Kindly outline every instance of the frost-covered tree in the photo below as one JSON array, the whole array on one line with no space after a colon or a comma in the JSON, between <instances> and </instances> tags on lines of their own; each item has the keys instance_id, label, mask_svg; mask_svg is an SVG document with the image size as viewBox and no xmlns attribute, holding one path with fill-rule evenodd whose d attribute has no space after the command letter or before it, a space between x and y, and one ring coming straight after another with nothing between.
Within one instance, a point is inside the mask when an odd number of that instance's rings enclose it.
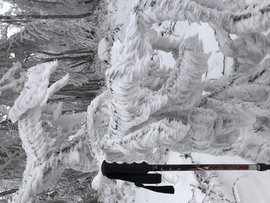
<instances>
[{"instance_id":1,"label":"frost-covered tree","mask_svg":"<svg viewBox=\"0 0 270 203\"><path fill-rule=\"evenodd\" d=\"M70 75L69 83L52 97L50 97L49 102L65 102L63 106L60 105L63 113L70 123L62 126L61 122L56 125L52 126L45 121L43 123L46 133L50 133L52 137L59 135L63 137L76 134L81 122L79 115L84 115L85 113L77 114L78 117L70 116L68 114L85 111L90 102L96 95L99 89L103 84L102 63L98 62L96 54L99 40L103 37L110 37L114 31L110 24L107 11L107 1L64 1L9 1L11 6L9 11L0 16L1 31L0 54L1 61L0 70L0 114L1 118L0 125L1 141L0 150L1 168L0 172L1 180L1 191L5 190L13 192L18 189L18 183L22 177L22 173L25 166L26 155L23 151L20 139L18 139L18 128L17 123L12 123L8 117L9 107L13 106L15 100L23 89L25 81L29 79L26 74L28 68L38 63L42 62L58 60L58 69L54 71L50 78L50 85L60 79L64 71ZM70 199L75 194L86 193L78 196L87 198L91 191L88 181L90 181L93 175L88 173L82 178L75 178L82 176L80 173L74 173L74 170L68 170L63 172L62 176L55 187L60 189L52 191L49 189L42 193L39 193L39 199L44 197L50 193L57 193L52 196L56 199L64 192L66 200ZM66 187L70 184L70 180L73 180L72 187ZM10 194L4 191L0 196ZM15 28L16 32L11 35Z\"/></svg>"},{"instance_id":2,"label":"frost-covered tree","mask_svg":"<svg viewBox=\"0 0 270 203\"><path fill-rule=\"evenodd\" d=\"M260 130L268 131L269 121L268 99L269 95L268 72L268 61L267 57L269 38L264 32L269 29L268 10L269 3L264 2L253 5L246 5L242 8L244 2L230 6L233 2L215 1L215 4L205 1L171 1L162 0L158 1L139 1L135 4L130 24L127 29L125 41L112 51L112 67L106 72L108 90L105 102L107 109L102 108L109 118L107 132L100 131L97 124L92 125L95 129L91 135L99 137L92 140L100 140L102 155L108 161L130 162L134 161L163 162L166 154L166 149L182 153L199 152L215 155L229 155L240 156L256 162L269 162L269 141ZM202 76L208 69L207 61L210 55L203 52L203 45L197 36L179 39L164 37L151 28L153 24L162 22L167 20L174 21L204 22L213 28L220 50L225 57L231 57L233 61L230 74L214 81L202 81ZM133 199L126 193L134 194L133 186L120 185L112 187L114 183L104 178L96 177L95 186L100 189L101 202L107 202L111 193L115 193L115 201L129 202ZM155 49L167 52L171 52L176 61L174 67L168 70L161 67L158 61L151 61L151 55ZM255 129L251 139L251 134L245 132ZM232 34L237 38L231 39ZM89 108L93 112L91 104Z\"/></svg>"},{"instance_id":3,"label":"frost-covered tree","mask_svg":"<svg viewBox=\"0 0 270 203\"><path fill-rule=\"evenodd\" d=\"M227 155L240 156L253 161L269 163L269 139L265 136L269 131L269 70L267 54L270 41L267 35L269 24L269 1L251 5L234 1L164 0L138 0L134 5L124 41L114 43L111 52L111 66L106 73L106 87L103 92L91 102L86 113L66 115L62 114L61 103L55 104L46 102L54 93L67 84L68 75L49 86L49 77L57 67L57 61L38 65L31 68L22 76L27 78L20 95L9 112L9 117L13 122L18 121L19 133L27 158L26 168L24 172L22 185L11 201L16 202L33 202L36 195L49 188L53 188L66 167L83 172L99 172L91 184L98 192L100 202L133 202L135 186L125 182L116 182L103 177L99 169L103 160L120 162L147 161L151 163L165 163L168 149L181 153L200 152L215 155ZM177 39L161 35L152 28L153 24L162 22L167 20L174 21L204 22L213 28L220 50L224 56L232 58L233 62L230 73L214 81L201 80L208 69L207 62L211 53L205 53L203 43L195 36ZM164 67L154 54L155 50L171 52L176 64L171 68ZM44 124L54 127L51 131L47 131ZM67 132L63 129L68 128Z\"/></svg>"},{"instance_id":4,"label":"frost-covered tree","mask_svg":"<svg viewBox=\"0 0 270 203\"><path fill-rule=\"evenodd\" d=\"M88 172L93 172L91 161L92 160L86 140L85 135L85 129L80 127L84 122L86 114L82 113L69 115L62 115L62 103L51 104L46 101L57 91L67 84L69 78L68 74L58 81L49 86L49 75L57 68L58 62L51 62L31 67L26 74L27 80L21 93L15 102L13 106L9 111L9 117L13 122L18 121L18 125L20 138L27 157L26 162L26 167L23 176L22 185L16 194L12 199L12 202L31 202L36 194L52 188L61 176L65 168L71 168L79 171ZM50 125L52 129L51 132L45 131L45 124Z\"/></svg>"},{"instance_id":5,"label":"frost-covered tree","mask_svg":"<svg viewBox=\"0 0 270 203\"><path fill-rule=\"evenodd\" d=\"M98 42L103 38L105 38L112 43L111 37L115 31L113 25L110 21L109 13L107 11L107 0L97 1L80 1L69 0L65 1L9 1L10 9L4 14L0 15L0 30L1 34L0 47L0 58L2 62L0 66L0 78L14 62L20 62L23 71L39 63L57 60L59 64L58 68L50 78L51 84L60 78L63 71L70 74L70 78L68 86L61 90L58 94L57 100L64 100L69 104L75 101L74 97L82 100L80 102L81 110L85 111L90 102L85 102L94 98L99 88L97 86L104 83L104 68L106 65L99 61L97 55ZM88 86L89 91L85 91ZM76 95L80 92L84 94ZM76 111L80 111L79 106ZM65 96L69 93L69 97ZM91 91L89 86L92 87Z\"/></svg>"},{"instance_id":6,"label":"frost-covered tree","mask_svg":"<svg viewBox=\"0 0 270 203\"><path fill-rule=\"evenodd\" d=\"M78 112L85 111L90 102L96 95L100 88L104 83L103 64L99 61L96 53L99 40L103 37L110 38L113 32L108 16L106 1L3 1L9 2L10 9L4 14L0 14L0 57L1 61L0 68L0 90L1 94L0 101L1 106L0 111L1 117L6 119L1 119L1 131L3 136L11 131L14 126L7 117L8 112L7 108L11 107L18 96L23 87L26 77L24 76L28 68L38 63L58 60L59 67L50 78L50 85L61 78L62 72L66 72L70 74L69 84L50 99L51 102L65 101L63 108L63 112Z\"/></svg>"}]
</instances>

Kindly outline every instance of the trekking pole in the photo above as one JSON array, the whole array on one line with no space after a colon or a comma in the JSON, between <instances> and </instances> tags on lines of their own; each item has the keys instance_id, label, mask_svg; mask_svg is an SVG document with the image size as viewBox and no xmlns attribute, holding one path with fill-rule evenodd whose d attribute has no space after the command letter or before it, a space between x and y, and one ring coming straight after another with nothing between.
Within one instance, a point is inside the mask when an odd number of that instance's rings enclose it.
<instances>
[{"instance_id":1,"label":"trekking pole","mask_svg":"<svg viewBox=\"0 0 270 203\"><path fill-rule=\"evenodd\" d=\"M129 164L125 163L120 164L116 163L110 163L103 161L101 169L103 175L109 178L114 179L119 179L127 181L134 182L136 186L142 187L148 189L158 192L169 193L171 194L175 192L172 186L157 186L159 187L144 186L143 183L154 184L161 183L161 174L152 173L148 174L148 172L167 171L212 171L223 170L227 171L238 170L252 170L263 171L270 170L270 165L262 163L254 164L182 164L176 165L172 164L164 165L150 165L145 162L139 163L133 163Z\"/></svg>"},{"instance_id":2,"label":"trekking pole","mask_svg":"<svg viewBox=\"0 0 270 203\"><path fill-rule=\"evenodd\" d=\"M105 161L103 161L102 167L102 171L103 175L105 175L113 173L132 174L146 174L151 171L203 171L208 170L206 171L215 170L252 170L263 171L270 170L270 165L264 164L265 163L251 164L181 164L177 165L173 164L157 165L152 165L148 164L145 162L139 163L135 163L135 162L130 164L124 163L120 164L113 162L115 163L109 163Z\"/></svg>"}]
</instances>

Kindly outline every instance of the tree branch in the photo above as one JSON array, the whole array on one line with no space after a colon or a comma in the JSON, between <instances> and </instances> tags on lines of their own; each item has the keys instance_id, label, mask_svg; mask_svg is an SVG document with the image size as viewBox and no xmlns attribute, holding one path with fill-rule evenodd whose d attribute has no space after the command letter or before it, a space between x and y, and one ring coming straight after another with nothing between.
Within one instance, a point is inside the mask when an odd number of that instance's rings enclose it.
<instances>
[{"instance_id":1,"label":"tree branch","mask_svg":"<svg viewBox=\"0 0 270 203\"><path fill-rule=\"evenodd\" d=\"M94 53L93 50L82 49L78 49L76 50L67 50L63 52L50 52L45 50L39 51L38 52L43 54L55 56L67 55L72 54L72 55L77 54L83 54L87 53L90 54Z\"/></svg>"},{"instance_id":2,"label":"tree branch","mask_svg":"<svg viewBox=\"0 0 270 203\"><path fill-rule=\"evenodd\" d=\"M48 62L56 60L80 60L90 59L92 58L88 55L71 56L69 56L69 55L67 56L62 56L50 58L43 58L39 57L38 59L42 60L44 62Z\"/></svg>"},{"instance_id":3,"label":"tree branch","mask_svg":"<svg viewBox=\"0 0 270 203\"><path fill-rule=\"evenodd\" d=\"M0 193L0 197L6 196L7 195L12 194L18 191L18 189L10 189L12 190L8 190Z\"/></svg>"},{"instance_id":4,"label":"tree branch","mask_svg":"<svg viewBox=\"0 0 270 203\"><path fill-rule=\"evenodd\" d=\"M41 19L76 19L88 17L93 15L93 13L92 12L88 12L86 13L70 15L39 15L33 14L29 15L23 14L14 16L8 15L10 16L4 15L0 15L0 22L7 22L5 23L12 22L27 22L32 20Z\"/></svg>"}]
</instances>

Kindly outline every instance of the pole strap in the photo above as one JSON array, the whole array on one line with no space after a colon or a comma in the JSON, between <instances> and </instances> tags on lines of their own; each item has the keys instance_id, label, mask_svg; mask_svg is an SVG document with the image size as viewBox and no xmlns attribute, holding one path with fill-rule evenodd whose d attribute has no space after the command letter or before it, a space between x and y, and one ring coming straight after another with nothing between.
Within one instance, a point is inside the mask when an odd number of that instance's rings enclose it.
<instances>
[{"instance_id":1,"label":"pole strap","mask_svg":"<svg viewBox=\"0 0 270 203\"><path fill-rule=\"evenodd\" d=\"M144 186L143 184L139 183L135 183L136 186L139 187L150 190L156 192L168 194L174 194L175 190L173 186Z\"/></svg>"},{"instance_id":2,"label":"pole strap","mask_svg":"<svg viewBox=\"0 0 270 203\"><path fill-rule=\"evenodd\" d=\"M145 162L139 164L135 163L130 164L122 163L124 164L111 163L107 163L105 160L102 164L101 171L102 169L102 174L108 178L113 179L118 179L126 181L133 182L136 186L156 192L170 194L174 194L174 187L172 186L146 186L142 184L158 184L162 182L162 178L161 174L155 173L151 174L153 173L148 174L149 170L149 165Z\"/></svg>"}]
</instances>

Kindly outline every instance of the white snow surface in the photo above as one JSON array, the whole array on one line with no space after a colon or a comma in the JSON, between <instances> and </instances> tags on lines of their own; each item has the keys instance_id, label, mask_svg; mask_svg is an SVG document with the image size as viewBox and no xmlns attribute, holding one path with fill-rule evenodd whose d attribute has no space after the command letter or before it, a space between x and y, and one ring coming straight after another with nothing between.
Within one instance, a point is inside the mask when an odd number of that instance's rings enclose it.
<instances>
[{"instance_id":1,"label":"white snow surface","mask_svg":"<svg viewBox=\"0 0 270 203\"><path fill-rule=\"evenodd\" d=\"M269 203L270 195L269 191L270 187L270 172L246 171L220 171L218 172L202 172L202 176L206 176L210 181L208 184L208 189L203 193L194 172L162 172L163 180L162 185L174 185L175 189L175 194L171 195L154 192L140 188L136 188L136 196L135 203L151 203L149 202L162 203L166 202L175 203L197 203L210 202L221 203L225 202L246 203ZM225 63L225 75L229 72L232 62L231 58L226 58L225 62L223 60L223 55L218 50L218 45L214 37L214 31L210 28L208 24L204 23L200 25L196 23L180 22L178 21L175 26L174 33L175 37L183 36L187 37L198 33L203 42L204 49L206 53L212 53L208 62L209 70L207 75L202 79L215 79L221 77L223 64ZM194 153L190 154L192 158L186 158L182 155L174 152L170 152L167 164L187 164L191 163L212 164L222 163L223 164L231 164L235 163L242 164L251 164L251 162L238 157L224 156L213 156L206 154ZM116 0L114 9L115 17L115 22L123 24L121 31L117 34L121 41L125 38L125 31L130 19L129 14L133 0ZM173 67L175 62L171 54L160 51L157 51L161 58L161 64ZM224 4L220 1L209 1L193 0L208 7L217 7L222 11ZM157 31L168 28L170 26L169 22L163 22L159 28L155 28ZM252 3L253 0L248 0L247 3ZM207 199L207 196L213 199ZM121 47L117 44L117 48Z\"/></svg>"},{"instance_id":2,"label":"white snow surface","mask_svg":"<svg viewBox=\"0 0 270 203\"><path fill-rule=\"evenodd\" d=\"M214 171L212 172L202 172L203 175L212 177L209 184L210 189L207 190L207 194L208 192L214 200L210 201L214 203L218 202L255 203L253 202L268 203L270 196L269 190L270 188L269 180L270 181L270 172L246 171ZM187 203L194 202L203 203L206 198L206 194L203 194L200 188L195 188L199 186L198 181L196 180L194 172L184 172L162 172L163 180L162 185L173 185L175 189L175 194L162 194L139 188L136 189L136 203L147 203L151 202L160 203L168 202L173 203ZM208 163L217 164L215 163L230 164L234 163L243 164L250 164L252 163L238 157L222 156L213 156L205 154L193 153L191 154L193 161L189 158L185 159L181 154L171 152L167 164L189 164L192 162L204 164ZM192 197L194 198L192 202Z\"/></svg>"}]
</instances>

